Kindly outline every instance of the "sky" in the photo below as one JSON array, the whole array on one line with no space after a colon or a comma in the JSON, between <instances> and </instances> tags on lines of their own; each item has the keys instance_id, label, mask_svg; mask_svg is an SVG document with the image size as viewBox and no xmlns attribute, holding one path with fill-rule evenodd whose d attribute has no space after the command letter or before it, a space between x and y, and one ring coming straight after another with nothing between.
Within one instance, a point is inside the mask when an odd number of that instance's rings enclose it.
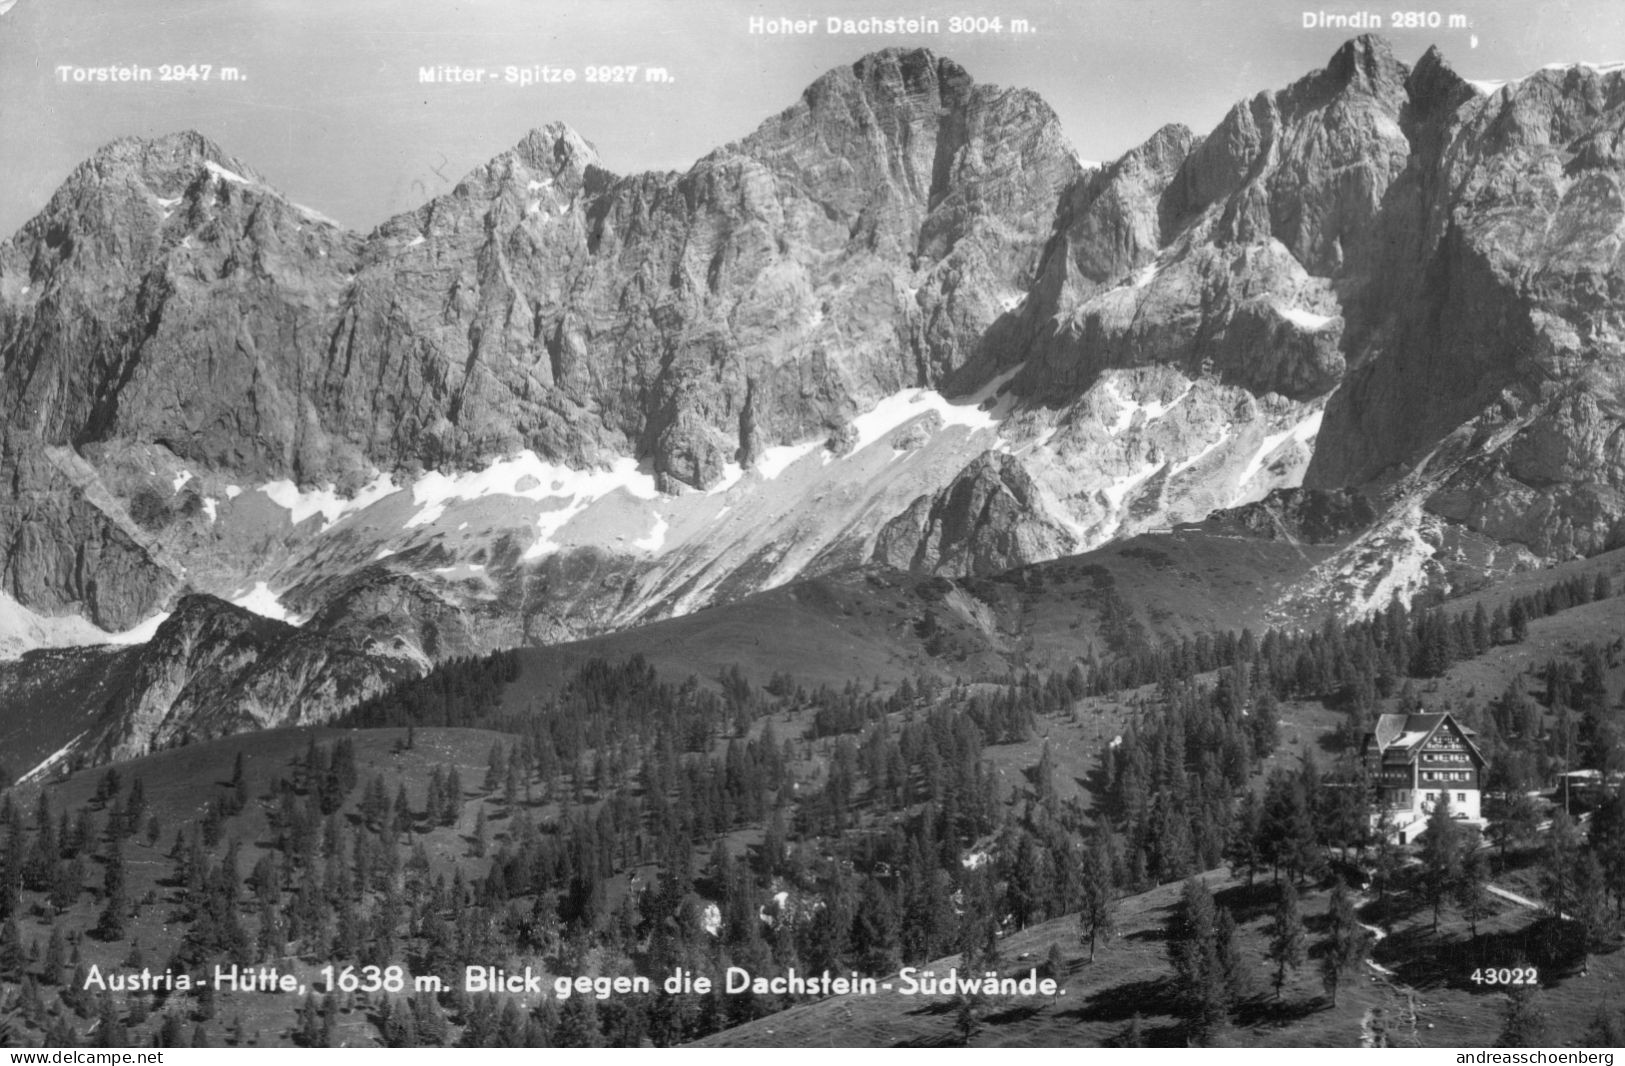
<instances>
[{"instance_id":1,"label":"sky","mask_svg":"<svg viewBox=\"0 0 1625 1066\"><path fill-rule=\"evenodd\" d=\"M1438 28L1392 26L1393 9L1331 0L1322 3L1245 0L839 0L433 0L20 0L0 2L0 234L11 234L41 207L74 166L115 137L199 129L295 200L362 231L449 188L465 173L550 121L565 121L597 148L603 165L618 173L683 168L792 104L819 74L885 47L924 47L955 59L979 82L1032 88L1052 105L1082 159L1109 161L1173 120L1205 133L1236 100L1285 85L1322 65L1357 29L1319 24L1319 15L1367 15L1408 64L1436 43L1459 73L1474 79L1515 78L1551 62L1625 60L1625 4L1615 0L1457 0L1450 6L1405 9L1438 14ZM830 19L935 18L938 32L830 33ZM443 64L494 72L481 83L423 84L419 68ZM574 70L575 83L508 84L501 77L504 67ZM73 80L110 67L147 68L151 82ZM751 18L810 22L812 33L752 33ZM637 66L634 83L587 81L590 68ZM159 81L164 65L200 74L209 65L209 80ZM951 16L983 19L954 33Z\"/></svg>"}]
</instances>

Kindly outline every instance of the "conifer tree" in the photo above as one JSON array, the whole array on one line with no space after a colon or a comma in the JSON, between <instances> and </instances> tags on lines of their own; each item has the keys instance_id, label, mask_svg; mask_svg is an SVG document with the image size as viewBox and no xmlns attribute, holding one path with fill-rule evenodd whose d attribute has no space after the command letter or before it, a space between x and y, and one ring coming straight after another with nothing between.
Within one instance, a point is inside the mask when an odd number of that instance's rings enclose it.
<instances>
[{"instance_id":1,"label":"conifer tree","mask_svg":"<svg viewBox=\"0 0 1625 1066\"><path fill-rule=\"evenodd\" d=\"M1422 884L1424 900L1432 907L1433 931L1437 933L1441 907L1461 879L1467 843L1463 829L1452 817L1449 792L1440 791L1431 811L1421 840Z\"/></svg>"},{"instance_id":2,"label":"conifer tree","mask_svg":"<svg viewBox=\"0 0 1625 1066\"><path fill-rule=\"evenodd\" d=\"M1324 953L1321 960L1321 978L1333 1006L1337 1006L1339 989L1346 978L1366 957L1370 948L1369 935L1359 922L1352 901L1342 880L1338 879L1334 885L1328 907L1327 938Z\"/></svg>"},{"instance_id":3,"label":"conifer tree","mask_svg":"<svg viewBox=\"0 0 1625 1066\"><path fill-rule=\"evenodd\" d=\"M0 925L0 977L10 981L20 980L25 963L20 931L14 915Z\"/></svg>"},{"instance_id":4,"label":"conifer tree","mask_svg":"<svg viewBox=\"0 0 1625 1066\"><path fill-rule=\"evenodd\" d=\"M1225 851L1225 857L1234 873L1245 869L1250 887L1253 883L1258 869L1263 864L1263 853L1261 849L1262 823L1262 810L1255 792L1250 789L1243 794Z\"/></svg>"},{"instance_id":5,"label":"conifer tree","mask_svg":"<svg viewBox=\"0 0 1625 1066\"><path fill-rule=\"evenodd\" d=\"M1509 994L1502 1029L1496 1041L1496 1047L1518 1047L1529 1048L1545 1046L1548 1042L1548 1020L1537 989L1528 986L1514 988Z\"/></svg>"},{"instance_id":6,"label":"conifer tree","mask_svg":"<svg viewBox=\"0 0 1625 1066\"><path fill-rule=\"evenodd\" d=\"M1125 1028L1113 1042L1114 1046L1122 1048L1144 1048L1145 1044L1141 1014L1137 1010L1131 1017Z\"/></svg>"},{"instance_id":7,"label":"conifer tree","mask_svg":"<svg viewBox=\"0 0 1625 1066\"><path fill-rule=\"evenodd\" d=\"M1599 1003L1597 1010L1581 1041L1581 1046L1595 1048L1613 1048L1625 1046L1625 1025L1621 1024L1620 1017L1613 1012L1608 1003Z\"/></svg>"},{"instance_id":8,"label":"conifer tree","mask_svg":"<svg viewBox=\"0 0 1625 1066\"><path fill-rule=\"evenodd\" d=\"M1509 845L1523 845L1533 837L1540 818L1534 802L1518 784L1510 784L1502 794L1488 800L1485 805L1488 824L1487 831L1490 838L1498 847L1504 860Z\"/></svg>"},{"instance_id":9,"label":"conifer tree","mask_svg":"<svg viewBox=\"0 0 1625 1066\"><path fill-rule=\"evenodd\" d=\"M124 1019L111 995L103 991L98 998L98 1020L94 1034L94 1046L101 1048L126 1048L129 1042L126 1024Z\"/></svg>"},{"instance_id":10,"label":"conifer tree","mask_svg":"<svg viewBox=\"0 0 1625 1066\"><path fill-rule=\"evenodd\" d=\"M1569 815L1559 807L1554 813L1541 850L1541 879L1544 898L1554 916L1565 916L1572 907L1573 874L1580 847L1580 832Z\"/></svg>"},{"instance_id":11,"label":"conifer tree","mask_svg":"<svg viewBox=\"0 0 1625 1066\"><path fill-rule=\"evenodd\" d=\"M1205 1041L1224 1026L1228 1015L1228 991L1219 952L1215 905L1207 886L1199 878L1191 877L1185 883L1181 899L1170 920L1167 935L1169 957L1174 970L1176 990L1181 1010L1196 1038Z\"/></svg>"},{"instance_id":12,"label":"conifer tree","mask_svg":"<svg viewBox=\"0 0 1625 1066\"><path fill-rule=\"evenodd\" d=\"M1057 983L1057 996L1060 990L1065 986L1067 974L1067 966L1059 943L1052 940L1045 961L1045 972L1048 977Z\"/></svg>"},{"instance_id":13,"label":"conifer tree","mask_svg":"<svg viewBox=\"0 0 1625 1066\"><path fill-rule=\"evenodd\" d=\"M458 821L463 803L462 785L458 768L454 764L448 768L444 778L443 806L439 814L439 820L442 825L449 826L453 825Z\"/></svg>"},{"instance_id":14,"label":"conifer tree","mask_svg":"<svg viewBox=\"0 0 1625 1066\"><path fill-rule=\"evenodd\" d=\"M115 840L111 846L108 874L108 887L104 906L95 929L95 935L106 942L122 939L126 930L129 906L125 891L121 859L114 861L112 857L118 855L120 845ZM114 877L115 864L121 872Z\"/></svg>"},{"instance_id":15,"label":"conifer tree","mask_svg":"<svg viewBox=\"0 0 1625 1066\"><path fill-rule=\"evenodd\" d=\"M1276 999L1279 999L1287 979L1286 974L1288 969L1295 971L1301 967L1306 957L1306 932L1303 924L1298 894L1290 879L1281 884L1280 896L1269 927L1269 941L1267 957L1277 965L1273 981Z\"/></svg>"},{"instance_id":16,"label":"conifer tree","mask_svg":"<svg viewBox=\"0 0 1625 1066\"><path fill-rule=\"evenodd\" d=\"M398 837L409 835L415 821L409 798L407 794L404 782L398 785L396 797L393 806L393 832Z\"/></svg>"},{"instance_id":17,"label":"conifer tree","mask_svg":"<svg viewBox=\"0 0 1625 1066\"><path fill-rule=\"evenodd\" d=\"M1460 875L1453 889L1454 901L1469 925L1470 936L1476 941L1478 936L1478 923L1491 914L1489 895L1484 888L1490 878L1487 853L1475 847L1468 847L1462 862Z\"/></svg>"},{"instance_id":18,"label":"conifer tree","mask_svg":"<svg viewBox=\"0 0 1625 1066\"><path fill-rule=\"evenodd\" d=\"M1615 926L1615 916L1608 904L1604 874L1594 849L1588 849L1580 854L1573 865L1570 917L1580 925L1587 970L1590 952L1606 944Z\"/></svg>"},{"instance_id":19,"label":"conifer tree","mask_svg":"<svg viewBox=\"0 0 1625 1066\"><path fill-rule=\"evenodd\" d=\"M54 986L62 981L64 971L68 964L68 953L66 943L63 937L61 925L53 922L51 935L47 947L40 980L45 984Z\"/></svg>"},{"instance_id":20,"label":"conifer tree","mask_svg":"<svg viewBox=\"0 0 1625 1066\"><path fill-rule=\"evenodd\" d=\"M1113 929L1116 904L1116 887L1113 882L1110 860L1102 843L1098 838L1081 852L1078 876L1081 903L1079 917L1082 935L1089 945L1090 961L1094 960L1097 943L1100 938L1110 936Z\"/></svg>"},{"instance_id":21,"label":"conifer tree","mask_svg":"<svg viewBox=\"0 0 1625 1066\"><path fill-rule=\"evenodd\" d=\"M1252 996L1254 989L1253 975L1241 952L1237 936L1237 927L1233 916L1227 907L1219 906L1217 910L1216 929L1216 946L1219 965L1225 984L1227 1001L1231 1006Z\"/></svg>"}]
</instances>

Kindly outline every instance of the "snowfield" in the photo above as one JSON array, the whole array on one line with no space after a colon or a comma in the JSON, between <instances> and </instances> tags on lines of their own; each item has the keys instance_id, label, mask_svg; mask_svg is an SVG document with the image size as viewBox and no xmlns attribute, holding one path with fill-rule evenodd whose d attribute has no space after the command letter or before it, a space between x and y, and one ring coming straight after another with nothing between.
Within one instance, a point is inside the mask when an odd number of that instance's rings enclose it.
<instances>
[{"instance_id":1,"label":"snowfield","mask_svg":"<svg viewBox=\"0 0 1625 1066\"><path fill-rule=\"evenodd\" d=\"M349 499L339 496L332 485L319 489L301 490L290 480L281 480L261 486L260 490L273 502L289 511L292 524L298 525L316 515L321 515L326 525L333 525L346 515L366 508L381 499L398 491L390 475L381 474ZM228 498L234 497L233 487L227 487Z\"/></svg>"},{"instance_id":2,"label":"snowfield","mask_svg":"<svg viewBox=\"0 0 1625 1066\"><path fill-rule=\"evenodd\" d=\"M297 625L301 621L294 618L282 604L277 596L265 581L260 581L247 593L232 600L233 604L259 615L279 621Z\"/></svg>"}]
</instances>

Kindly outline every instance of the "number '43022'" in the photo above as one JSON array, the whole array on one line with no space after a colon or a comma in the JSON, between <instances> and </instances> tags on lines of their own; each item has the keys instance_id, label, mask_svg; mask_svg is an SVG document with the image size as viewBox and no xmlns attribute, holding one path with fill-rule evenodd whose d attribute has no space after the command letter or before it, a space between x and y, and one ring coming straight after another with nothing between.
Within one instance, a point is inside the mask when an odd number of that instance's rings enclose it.
<instances>
[{"instance_id":1,"label":"number '43022'","mask_svg":"<svg viewBox=\"0 0 1625 1066\"><path fill-rule=\"evenodd\" d=\"M1538 984L1538 970L1534 967L1517 967L1513 968L1486 968L1474 969L1469 980L1476 984L1493 986L1497 985L1512 986L1533 985Z\"/></svg>"}]
</instances>

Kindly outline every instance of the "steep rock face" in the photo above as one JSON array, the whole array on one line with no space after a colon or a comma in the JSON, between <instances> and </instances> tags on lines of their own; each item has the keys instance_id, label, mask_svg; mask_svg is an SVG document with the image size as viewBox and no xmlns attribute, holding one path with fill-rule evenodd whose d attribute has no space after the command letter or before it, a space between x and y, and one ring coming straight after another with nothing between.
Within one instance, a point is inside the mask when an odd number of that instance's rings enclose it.
<instances>
[{"instance_id":1,"label":"steep rock face","mask_svg":"<svg viewBox=\"0 0 1625 1066\"><path fill-rule=\"evenodd\" d=\"M1060 523L1045 517L1039 489L1017 459L1007 454L989 452L978 458L936 496L922 496L880 532L873 559L902 569L929 573L990 574L1035 561L1057 558L1076 547L1076 540Z\"/></svg>"},{"instance_id":2,"label":"steep rock face","mask_svg":"<svg viewBox=\"0 0 1625 1066\"><path fill-rule=\"evenodd\" d=\"M1050 109L1030 93L977 86L959 66L924 52L884 52L820 78L797 104L752 135L705 158L687 173L616 178L572 130L550 125L466 177L455 190L361 240L280 197L243 164L197 134L114 143L86 164L0 255L2 408L48 442L77 444L116 437L162 441L183 459L254 475L347 483L364 467L466 465L521 446L584 465L627 451L649 454L674 482L708 485L740 449L742 417L765 444L844 421L864 404L907 385L930 384L963 362L1030 279L1058 192L1079 172Z\"/></svg>"},{"instance_id":3,"label":"steep rock face","mask_svg":"<svg viewBox=\"0 0 1625 1066\"><path fill-rule=\"evenodd\" d=\"M248 166L197 134L115 142L78 169L39 216L0 249L0 413L12 431L8 454L24 455L41 443L113 458L131 448L161 448L169 464L224 483L290 482L351 492L383 471L471 467L524 448L579 469L647 456L664 491L716 485L728 467L774 445L837 429L880 398L908 386L932 384L975 355L1030 281L1058 194L1080 171L1050 109L1031 93L976 85L958 65L925 52L887 51L831 72L756 133L701 160L687 173L616 177L572 130L550 125L469 175L450 193L362 238L281 197ZM84 609L105 625L125 625L161 606L177 584L160 580L119 581L109 563L95 597L35 547L96 539L59 521L39 534L0 539L0 564L18 601L47 610ZM161 538L199 553L209 571L244 570L253 560L210 532L214 511ZM102 488L114 498L132 481L127 471Z\"/></svg>"},{"instance_id":4,"label":"steep rock face","mask_svg":"<svg viewBox=\"0 0 1625 1066\"><path fill-rule=\"evenodd\" d=\"M80 444L113 439L160 441L185 459L250 475L326 470L331 446L314 397L302 391L303 358L320 350L332 313L332 300L353 269L360 240L290 203L258 180L253 171L195 133L149 141L128 139L110 145L73 173L48 206L0 251L0 403L14 431L26 431L49 444Z\"/></svg>"},{"instance_id":5,"label":"steep rock face","mask_svg":"<svg viewBox=\"0 0 1625 1066\"><path fill-rule=\"evenodd\" d=\"M1361 269L1390 187L1405 169L1411 146L1401 126L1407 70L1378 38L1359 38L1342 47L1327 66L1287 88L1238 103L1206 138L1170 125L1120 159L1080 178L1063 195L1034 283L1018 312L989 332L1010 341L962 370L959 382L975 382L1014 366L1013 392L1063 412L1043 446L1015 452L1049 513L1063 523L1075 544L1089 546L1130 531L1200 518L1211 508L1254 498L1276 467L1301 476L1325 398L1339 386L1346 368L1344 300L1356 300L1370 279ZM947 504L946 488L889 527L880 557L938 571L925 514ZM1139 409L1146 421L1110 426Z\"/></svg>"},{"instance_id":6,"label":"steep rock face","mask_svg":"<svg viewBox=\"0 0 1625 1066\"><path fill-rule=\"evenodd\" d=\"M1460 81L1432 51L1406 83L1410 96L1406 128L1418 147L1396 190L1384 247L1375 255L1389 284L1358 314L1363 360L1328 406L1322 446L1308 474L1309 484L1329 486L1388 480L1413 470L1436 471L1429 508L1496 538L1521 542L1543 556L1592 552L1621 543L1625 455L1619 407L1625 340L1621 310L1625 281L1620 235L1625 229L1625 167L1614 148L1625 130L1625 74L1576 67L1543 70L1485 97Z\"/></svg>"},{"instance_id":7,"label":"steep rock face","mask_svg":"<svg viewBox=\"0 0 1625 1066\"><path fill-rule=\"evenodd\" d=\"M0 449L0 468L10 497L0 509L0 543L6 546L0 558L0 579L7 595L46 614L77 612L110 632L130 629L150 614L155 604L164 602L185 581L183 565L163 551L131 517L125 504L103 488L92 467L69 448L11 444L22 435L8 434Z\"/></svg>"},{"instance_id":8,"label":"steep rock face","mask_svg":"<svg viewBox=\"0 0 1625 1066\"><path fill-rule=\"evenodd\" d=\"M650 456L665 488L714 485L727 462L844 421L866 404L906 386L931 384L975 353L985 331L1029 281L1057 193L1078 172L1049 108L1029 93L977 87L959 66L924 52L885 52L824 76L796 104L747 138L710 154L685 174L618 178L601 168L591 148L564 127L548 127L465 179L453 193L382 227L346 303L327 371L341 409L370 424L368 451L388 455L402 437L424 465L463 462L521 446L583 464L628 451ZM354 366L389 368L396 380L386 394Z\"/></svg>"},{"instance_id":9,"label":"steep rock face","mask_svg":"<svg viewBox=\"0 0 1625 1066\"><path fill-rule=\"evenodd\" d=\"M925 52L882 52L815 82L795 107L680 175L613 177L582 138L558 124L537 131L427 206L389 222L365 243L280 197L248 168L199 135L120 141L89 161L0 255L6 306L0 321L3 411L28 416L28 429L60 445L120 437L163 441L186 460L304 481L344 481L363 466L464 465L519 446L585 464L619 452L653 453L657 470L684 484L708 484L741 447L741 417L767 442L838 424L866 401L941 377L973 354L988 326L1029 283L1057 194L1078 172L1051 110L1029 93L977 86L958 65Z\"/></svg>"},{"instance_id":10,"label":"steep rock face","mask_svg":"<svg viewBox=\"0 0 1625 1066\"><path fill-rule=\"evenodd\" d=\"M400 659L424 669L445 659L483 654L495 647L507 647L522 643L522 634L503 631L503 623L511 620L471 611L413 576L373 565L348 574L320 590L322 606L303 626L313 632L352 646L376 658ZM475 568L470 568L463 581L473 586L471 599L483 599L486 585Z\"/></svg>"},{"instance_id":11,"label":"steep rock face","mask_svg":"<svg viewBox=\"0 0 1625 1066\"><path fill-rule=\"evenodd\" d=\"M1344 369L1341 302L1364 282L1348 266L1372 231L1388 188L1404 168L1410 147L1399 125L1406 71L1379 38L1360 38L1345 45L1326 67L1284 90L1237 104L1213 132L1198 140L1181 127L1167 127L1123 159L1081 182L1066 196L1019 329L1029 343L1028 361L1017 386L1052 403L1066 403L1107 368L1172 362L1190 374L1209 373L1258 393L1273 391L1300 400L1323 396L1338 384Z\"/></svg>"},{"instance_id":12,"label":"steep rock face","mask_svg":"<svg viewBox=\"0 0 1625 1066\"><path fill-rule=\"evenodd\" d=\"M1407 71L1380 37L1360 37L1343 45L1325 68L1276 93L1263 93L1232 108L1220 125L1191 152L1168 194L1167 210L1180 219L1208 218L1215 243L1254 243L1267 237L1280 241L1311 275L1325 277L1340 272L1348 249L1361 242L1377 215L1387 188L1403 169L1410 147L1398 123Z\"/></svg>"}]
</instances>

